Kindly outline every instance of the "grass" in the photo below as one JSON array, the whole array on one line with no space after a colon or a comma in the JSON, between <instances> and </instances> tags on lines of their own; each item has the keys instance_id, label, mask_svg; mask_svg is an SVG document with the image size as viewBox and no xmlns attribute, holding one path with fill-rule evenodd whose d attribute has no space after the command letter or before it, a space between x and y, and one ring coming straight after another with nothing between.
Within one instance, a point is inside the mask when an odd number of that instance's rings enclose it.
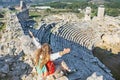
<instances>
[{"instance_id":1,"label":"grass","mask_svg":"<svg viewBox=\"0 0 120 80\"><path fill-rule=\"evenodd\" d=\"M36 11L30 11L29 13L30 17L41 17L41 13Z\"/></svg>"},{"instance_id":2,"label":"grass","mask_svg":"<svg viewBox=\"0 0 120 80\"><path fill-rule=\"evenodd\" d=\"M2 38L2 34L0 34L0 40Z\"/></svg>"},{"instance_id":3,"label":"grass","mask_svg":"<svg viewBox=\"0 0 120 80\"><path fill-rule=\"evenodd\" d=\"M30 17L29 15L30 19L33 19L36 23L34 26L34 28L37 28L38 27L38 23L42 20L47 16L54 15L61 13L67 13L71 12L76 14L76 17L77 15L80 20L83 16L84 18L84 14L79 12L74 11L71 9L45 9L47 10L36 11L38 10L34 11L29 11L29 13Z\"/></svg>"},{"instance_id":4,"label":"grass","mask_svg":"<svg viewBox=\"0 0 120 80\"><path fill-rule=\"evenodd\" d=\"M78 13L76 14L79 19L83 18L84 16L84 14L82 13Z\"/></svg>"},{"instance_id":5,"label":"grass","mask_svg":"<svg viewBox=\"0 0 120 80\"><path fill-rule=\"evenodd\" d=\"M30 16L31 19L35 19L35 20L37 23L40 18L42 19L46 16L51 15L62 13L64 13L68 12L66 13L71 12L76 13L76 15L80 18L81 18L85 15L82 13L76 12L71 9L50 9L49 12L46 8L46 10L41 10L40 12L36 11L31 11L29 12ZM39 19L38 20L38 18L39 18Z\"/></svg>"}]
</instances>

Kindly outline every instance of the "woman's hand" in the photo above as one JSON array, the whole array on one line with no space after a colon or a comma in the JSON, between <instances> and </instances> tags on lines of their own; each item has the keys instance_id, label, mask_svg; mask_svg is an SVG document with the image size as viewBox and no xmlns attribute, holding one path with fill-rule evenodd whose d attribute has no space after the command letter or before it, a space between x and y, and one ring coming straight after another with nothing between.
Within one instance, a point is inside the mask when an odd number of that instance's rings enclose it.
<instances>
[{"instance_id":1,"label":"woman's hand","mask_svg":"<svg viewBox=\"0 0 120 80\"><path fill-rule=\"evenodd\" d=\"M60 52L60 54L61 56L65 54L68 54L70 52L70 48L64 48L64 50Z\"/></svg>"},{"instance_id":2,"label":"woman's hand","mask_svg":"<svg viewBox=\"0 0 120 80\"><path fill-rule=\"evenodd\" d=\"M70 48L64 48L63 53L66 54L70 52Z\"/></svg>"}]
</instances>

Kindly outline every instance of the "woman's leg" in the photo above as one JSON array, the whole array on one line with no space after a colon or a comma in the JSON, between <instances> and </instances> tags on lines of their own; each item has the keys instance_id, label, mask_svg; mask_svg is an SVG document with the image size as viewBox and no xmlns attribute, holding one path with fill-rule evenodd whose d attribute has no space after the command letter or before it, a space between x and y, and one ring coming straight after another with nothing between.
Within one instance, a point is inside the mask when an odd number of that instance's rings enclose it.
<instances>
[{"instance_id":1,"label":"woman's leg","mask_svg":"<svg viewBox=\"0 0 120 80\"><path fill-rule=\"evenodd\" d=\"M60 59L54 61L55 65L58 67L57 73L58 72L61 70L65 70L70 72L71 71L67 65L64 60Z\"/></svg>"},{"instance_id":2,"label":"woman's leg","mask_svg":"<svg viewBox=\"0 0 120 80\"><path fill-rule=\"evenodd\" d=\"M63 76L57 79L58 80L70 80L65 76Z\"/></svg>"},{"instance_id":3,"label":"woman's leg","mask_svg":"<svg viewBox=\"0 0 120 80\"><path fill-rule=\"evenodd\" d=\"M69 71L70 71L70 70L66 63L61 59L57 60L54 62L56 66L56 70L54 74L52 74L56 77L54 78L59 78L63 76L65 73L63 72Z\"/></svg>"},{"instance_id":4,"label":"woman's leg","mask_svg":"<svg viewBox=\"0 0 120 80\"><path fill-rule=\"evenodd\" d=\"M38 75L37 78L37 80L43 80L42 76L40 75Z\"/></svg>"},{"instance_id":5,"label":"woman's leg","mask_svg":"<svg viewBox=\"0 0 120 80\"><path fill-rule=\"evenodd\" d=\"M58 78L64 75L62 71L62 66L61 65L62 59L57 59L59 60L55 60L54 62L56 69L53 75L54 78Z\"/></svg>"},{"instance_id":6,"label":"woman's leg","mask_svg":"<svg viewBox=\"0 0 120 80\"><path fill-rule=\"evenodd\" d=\"M63 69L63 70L70 71L69 67L67 65L63 60L61 63L61 65Z\"/></svg>"}]
</instances>

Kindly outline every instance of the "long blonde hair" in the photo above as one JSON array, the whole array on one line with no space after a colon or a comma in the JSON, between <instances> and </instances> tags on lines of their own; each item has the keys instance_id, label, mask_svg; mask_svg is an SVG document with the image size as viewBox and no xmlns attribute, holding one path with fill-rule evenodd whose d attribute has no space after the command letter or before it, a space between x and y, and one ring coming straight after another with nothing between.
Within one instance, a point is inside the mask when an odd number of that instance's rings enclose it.
<instances>
[{"instance_id":1,"label":"long blonde hair","mask_svg":"<svg viewBox=\"0 0 120 80\"><path fill-rule=\"evenodd\" d=\"M40 69L50 60L50 57L51 49L49 45L50 44L44 43L41 48L37 49L35 52L36 56L35 57L35 65L38 65L39 63L40 56L42 56L41 60Z\"/></svg>"}]
</instances>

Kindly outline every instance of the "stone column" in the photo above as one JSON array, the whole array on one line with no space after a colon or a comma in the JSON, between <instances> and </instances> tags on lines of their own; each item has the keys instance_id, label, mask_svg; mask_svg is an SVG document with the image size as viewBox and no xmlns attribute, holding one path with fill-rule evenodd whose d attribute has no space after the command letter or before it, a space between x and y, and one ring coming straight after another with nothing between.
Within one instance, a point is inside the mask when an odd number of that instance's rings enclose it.
<instances>
[{"instance_id":1,"label":"stone column","mask_svg":"<svg viewBox=\"0 0 120 80\"><path fill-rule=\"evenodd\" d=\"M22 9L23 5L23 0L20 0L20 9Z\"/></svg>"},{"instance_id":2,"label":"stone column","mask_svg":"<svg viewBox=\"0 0 120 80\"><path fill-rule=\"evenodd\" d=\"M86 7L85 16L84 20L86 21L91 20L91 8L90 7Z\"/></svg>"},{"instance_id":3,"label":"stone column","mask_svg":"<svg viewBox=\"0 0 120 80\"><path fill-rule=\"evenodd\" d=\"M104 18L104 12L105 10L104 5L100 5L98 8L98 11L97 16L99 20L100 18L100 20Z\"/></svg>"}]
</instances>

